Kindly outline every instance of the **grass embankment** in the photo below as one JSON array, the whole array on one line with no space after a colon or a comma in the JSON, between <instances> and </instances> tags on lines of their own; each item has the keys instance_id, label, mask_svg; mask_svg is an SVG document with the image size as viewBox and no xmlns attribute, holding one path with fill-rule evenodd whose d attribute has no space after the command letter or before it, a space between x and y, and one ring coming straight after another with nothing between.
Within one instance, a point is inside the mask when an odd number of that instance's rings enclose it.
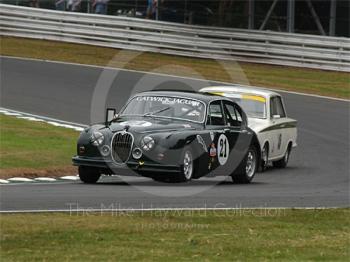
<instances>
[{"instance_id":1,"label":"grass embankment","mask_svg":"<svg viewBox=\"0 0 350 262\"><path fill-rule=\"evenodd\" d=\"M5 178L17 176L33 177L42 176L50 176L52 177L72 174L76 174L76 168L71 165L71 158L76 152L76 142L79 132L65 128L57 127L41 122L34 122L0 114L0 178Z\"/></svg>"},{"instance_id":2,"label":"grass embankment","mask_svg":"<svg viewBox=\"0 0 350 262\"><path fill-rule=\"evenodd\" d=\"M347 261L349 257L349 240L350 236L349 225L350 209L330 210L269 210L268 214L266 210L216 211L199 212L189 211L166 214L158 212L146 213L95 213L72 215L59 213L51 214L15 214L1 215L1 257L3 261L97 261L214 261L265 261L269 260L282 261L308 261L312 260L333 261Z\"/></svg>"},{"instance_id":3,"label":"grass embankment","mask_svg":"<svg viewBox=\"0 0 350 262\"><path fill-rule=\"evenodd\" d=\"M114 67L146 71L153 71L175 75L197 77L197 73L201 75L206 79L247 84L244 78L246 77L250 84L258 86L337 97L350 99L350 73L328 71L300 68L247 63L243 63L225 62L227 70L217 60L193 58L159 54L144 52L130 61L128 60L138 52L128 51L121 51L117 49L74 44L51 41L24 39L25 38L0 37L1 44L0 55L14 56L70 62Z\"/></svg>"}]
</instances>

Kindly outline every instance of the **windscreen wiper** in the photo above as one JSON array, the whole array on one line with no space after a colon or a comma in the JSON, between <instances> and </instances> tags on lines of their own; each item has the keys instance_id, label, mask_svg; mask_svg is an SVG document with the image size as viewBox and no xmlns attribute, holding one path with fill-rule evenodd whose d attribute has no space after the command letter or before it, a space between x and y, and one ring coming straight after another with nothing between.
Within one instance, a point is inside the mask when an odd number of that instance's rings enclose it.
<instances>
[{"instance_id":1,"label":"windscreen wiper","mask_svg":"<svg viewBox=\"0 0 350 262\"><path fill-rule=\"evenodd\" d=\"M143 116L145 117L148 116L154 116L154 115L165 111L171 108L172 107L166 107L161 109L160 109L156 111L152 112L145 113Z\"/></svg>"}]
</instances>

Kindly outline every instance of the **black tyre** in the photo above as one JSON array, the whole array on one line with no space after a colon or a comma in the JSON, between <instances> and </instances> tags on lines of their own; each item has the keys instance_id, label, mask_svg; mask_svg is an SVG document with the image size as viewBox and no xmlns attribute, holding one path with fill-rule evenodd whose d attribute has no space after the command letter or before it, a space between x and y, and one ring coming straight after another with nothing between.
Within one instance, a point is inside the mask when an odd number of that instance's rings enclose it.
<instances>
[{"instance_id":1,"label":"black tyre","mask_svg":"<svg viewBox=\"0 0 350 262\"><path fill-rule=\"evenodd\" d=\"M258 153L256 147L252 145L248 150L248 151L245 157L238 168L237 169L233 174L232 177L233 182L236 183L243 184L250 183L253 179L259 166Z\"/></svg>"},{"instance_id":2,"label":"black tyre","mask_svg":"<svg viewBox=\"0 0 350 262\"><path fill-rule=\"evenodd\" d=\"M97 182L101 175L99 169L93 167L83 166L79 166L79 170L78 168L80 180L85 183L92 184Z\"/></svg>"},{"instance_id":3,"label":"black tyre","mask_svg":"<svg viewBox=\"0 0 350 262\"><path fill-rule=\"evenodd\" d=\"M261 156L261 172L263 172L267 170L268 164L269 151L269 147L268 144L265 144L262 151Z\"/></svg>"},{"instance_id":4,"label":"black tyre","mask_svg":"<svg viewBox=\"0 0 350 262\"><path fill-rule=\"evenodd\" d=\"M291 146L289 145L283 158L277 161L275 161L273 162L273 166L277 168L285 168L287 166L289 159L291 151Z\"/></svg>"}]
</instances>

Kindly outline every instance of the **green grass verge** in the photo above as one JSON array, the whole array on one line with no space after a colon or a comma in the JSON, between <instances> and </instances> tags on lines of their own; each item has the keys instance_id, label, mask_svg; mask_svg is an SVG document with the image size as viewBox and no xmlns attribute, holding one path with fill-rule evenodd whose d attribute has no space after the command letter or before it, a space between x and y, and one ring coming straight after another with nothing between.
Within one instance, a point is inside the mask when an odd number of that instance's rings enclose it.
<instances>
[{"instance_id":1,"label":"green grass verge","mask_svg":"<svg viewBox=\"0 0 350 262\"><path fill-rule=\"evenodd\" d=\"M166 214L158 212L148 213L87 213L71 214L15 214L1 215L1 257L3 261L115 261L231 261L235 260L244 261L265 261L269 260L282 261L347 261L349 257L349 242L350 236L349 209L321 210L275 210L215 211L200 212L188 211Z\"/></svg>"},{"instance_id":2,"label":"green grass verge","mask_svg":"<svg viewBox=\"0 0 350 262\"><path fill-rule=\"evenodd\" d=\"M128 51L121 51L117 49L74 44L51 41L24 39L25 38L0 37L1 44L0 53L2 55L43 59L106 66L146 71L153 71L175 75L195 77L199 74L206 79L247 84L272 88L330 96L350 99L350 73L328 71L300 68L247 63L226 62L208 59L191 58L159 54L144 52L130 60L138 52Z\"/></svg>"},{"instance_id":3,"label":"green grass verge","mask_svg":"<svg viewBox=\"0 0 350 262\"><path fill-rule=\"evenodd\" d=\"M76 142L79 132L65 128L53 126L43 122L34 122L4 115L0 115L0 177L28 174L35 175L34 173L38 170L49 172L60 169L72 170L71 158L76 152Z\"/></svg>"}]
</instances>

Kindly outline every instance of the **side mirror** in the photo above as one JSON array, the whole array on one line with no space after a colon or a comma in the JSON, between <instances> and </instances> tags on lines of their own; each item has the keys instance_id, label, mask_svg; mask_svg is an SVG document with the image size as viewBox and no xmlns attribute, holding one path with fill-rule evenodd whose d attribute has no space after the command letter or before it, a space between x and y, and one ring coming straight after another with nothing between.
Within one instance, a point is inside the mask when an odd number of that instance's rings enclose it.
<instances>
[{"instance_id":1,"label":"side mirror","mask_svg":"<svg viewBox=\"0 0 350 262\"><path fill-rule=\"evenodd\" d=\"M109 122L113 120L115 115L116 115L116 109L112 108L107 108L106 110L105 121L105 125L107 126Z\"/></svg>"},{"instance_id":2,"label":"side mirror","mask_svg":"<svg viewBox=\"0 0 350 262\"><path fill-rule=\"evenodd\" d=\"M280 119L282 117L279 115L273 115L273 117L271 118L276 119Z\"/></svg>"}]
</instances>

